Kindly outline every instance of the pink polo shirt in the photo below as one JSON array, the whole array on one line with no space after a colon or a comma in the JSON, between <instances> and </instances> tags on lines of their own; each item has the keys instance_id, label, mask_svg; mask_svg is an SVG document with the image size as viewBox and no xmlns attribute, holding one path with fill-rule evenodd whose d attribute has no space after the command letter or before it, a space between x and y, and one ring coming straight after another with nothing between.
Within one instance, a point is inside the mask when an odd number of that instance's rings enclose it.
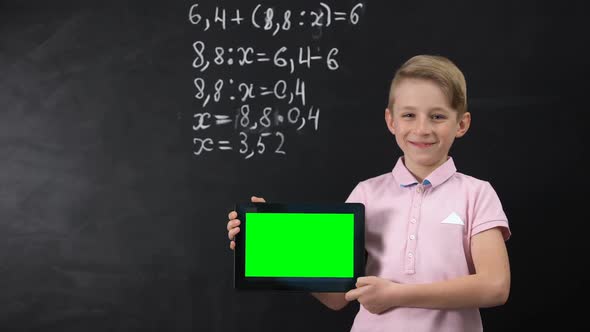
<instances>
[{"instance_id":1,"label":"pink polo shirt","mask_svg":"<svg viewBox=\"0 0 590 332\"><path fill-rule=\"evenodd\" d=\"M457 172L452 157L427 177L422 184L418 182L405 166L401 156L391 172L360 182L348 197L347 202L359 202L365 205L366 249L368 253L366 273L399 283L429 283L451 279L475 273L470 251L470 240L473 235L495 227L500 227L506 241L510 236L508 222L497 194L489 183ZM410 331L414 332L429 331L483 331L479 309L441 310L399 307L378 315L372 314L361 306L352 327L352 332Z\"/></svg>"}]
</instances>

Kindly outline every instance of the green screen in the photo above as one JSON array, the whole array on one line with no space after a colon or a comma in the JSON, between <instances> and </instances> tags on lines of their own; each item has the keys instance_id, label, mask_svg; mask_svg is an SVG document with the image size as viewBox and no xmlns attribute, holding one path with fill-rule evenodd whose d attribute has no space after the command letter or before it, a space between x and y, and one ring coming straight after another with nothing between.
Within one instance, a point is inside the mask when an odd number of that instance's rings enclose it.
<instances>
[{"instance_id":1,"label":"green screen","mask_svg":"<svg viewBox=\"0 0 590 332\"><path fill-rule=\"evenodd\" d=\"M354 214L348 213L337 214L333 213L246 213L247 227L245 234L245 277L353 277L354 259Z\"/></svg>"}]
</instances>

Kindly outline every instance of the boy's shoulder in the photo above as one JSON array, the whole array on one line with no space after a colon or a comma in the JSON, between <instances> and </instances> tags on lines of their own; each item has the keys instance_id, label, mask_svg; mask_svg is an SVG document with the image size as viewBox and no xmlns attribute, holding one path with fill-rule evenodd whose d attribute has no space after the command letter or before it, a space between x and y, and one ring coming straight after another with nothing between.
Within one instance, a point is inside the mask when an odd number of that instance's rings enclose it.
<instances>
[{"instance_id":1,"label":"boy's shoulder","mask_svg":"<svg viewBox=\"0 0 590 332\"><path fill-rule=\"evenodd\" d=\"M391 171L386 173L371 177L361 181L359 182L365 185L374 186L374 185L387 183L395 180Z\"/></svg>"},{"instance_id":2,"label":"boy's shoulder","mask_svg":"<svg viewBox=\"0 0 590 332\"><path fill-rule=\"evenodd\" d=\"M392 173L388 172L380 175L375 176L359 181L357 185L357 189L361 190L363 192L368 193L381 192L388 189L396 183L395 179Z\"/></svg>"},{"instance_id":3,"label":"boy's shoulder","mask_svg":"<svg viewBox=\"0 0 590 332\"><path fill-rule=\"evenodd\" d=\"M449 190L450 190L456 195L461 195L468 198L470 200L477 200L483 197L496 194L495 190L491 183L487 180L477 178L473 176L458 172L454 172L456 173L450 178L448 182L451 186L443 186Z\"/></svg>"},{"instance_id":4,"label":"boy's shoulder","mask_svg":"<svg viewBox=\"0 0 590 332\"><path fill-rule=\"evenodd\" d=\"M474 176L469 175L457 171L453 176L460 181L476 186L480 186L485 185L490 183L486 180L474 177Z\"/></svg>"},{"instance_id":5,"label":"boy's shoulder","mask_svg":"<svg viewBox=\"0 0 590 332\"><path fill-rule=\"evenodd\" d=\"M367 182L371 183L376 182L381 182L385 181L390 180L393 178L393 173L392 175L390 170L389 172L377 175L363 180L362 182Z\"/></svg>"}]
</instances>

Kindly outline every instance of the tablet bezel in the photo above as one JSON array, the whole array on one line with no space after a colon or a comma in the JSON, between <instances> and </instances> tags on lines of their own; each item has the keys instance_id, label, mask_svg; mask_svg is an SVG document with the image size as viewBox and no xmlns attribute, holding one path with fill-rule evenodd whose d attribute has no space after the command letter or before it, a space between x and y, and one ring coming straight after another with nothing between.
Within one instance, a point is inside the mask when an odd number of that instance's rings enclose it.
<instances>
[{"instance_id":1,"label":"tablet bezel","mask_svg":"<svg viewBox=\"0 0 590 332\"><path fill-rule=\"evenodd\" d=\"M236 246L234 252L234 288L240 290L272 290L318 292L345 292L354 288L357 278L364 275L365 263L365 212L364 205L359 203L313 204L254 203L244 203L236 205L236 211L241 222L240 231L235 237ZM290 277L245 277L245 245L243 245L247 228L246 212L271 213L352 213L354 217L354 253L353 278Z\"/></svg>"}]
</instances>

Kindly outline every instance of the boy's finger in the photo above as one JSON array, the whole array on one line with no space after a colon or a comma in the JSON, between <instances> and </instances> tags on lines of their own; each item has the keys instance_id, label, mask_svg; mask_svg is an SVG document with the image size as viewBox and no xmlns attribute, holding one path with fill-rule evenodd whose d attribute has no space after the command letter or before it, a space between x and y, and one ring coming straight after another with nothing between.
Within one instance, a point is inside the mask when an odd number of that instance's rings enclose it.
<instances>
[{"instance_id":1,"label":"boy's finger","mask_svg":"<svg viewBox=\"0 0 590 332\"><path fill-rule=\"evenodd\" d=\"M366 285L370 285L373 283L374 279L375 278L369 277L360 277L357 279L356 286L357 287L361 287Z\"/></svg>"},{"instance_id":2,"label":"boy's finger","mask_svg":"<svg viewBox=\"0 0 590 332\"><path fill-rule=\"evenodd\" d=\"M251 199L252 203L253 202L265 203L265 199L260 197L252 196Z\"/></svg>"},{"instance_id":3,"label":"boy's finger","mask_svg":"<svg viewBox=\"0 0 590 332\"><path fill-rule=\"evenodd\" d=\"M241 223L239 219L233 219L235 220L230 220L227 224L227 230L229 231L236 227L237 226Z\"/></svg>"},{"instance_id":4,"label":"boy's finger","mask_svg":"<svg viewBox=\"0 0 590 332\"><path fill-rule=\"evenodd\" d=\"M230 248L231 250L235 250L235 243L236 242L232 241L230 243Z\"/></svg>"},{"instance_id":5,"label":"boy's finger","mask_svg":"<svg viewBox=\"0 0 590 332\"><path fill-rule=\"evenodd\" d=\"M354 289L349 291L345 294L345 299L348 301L353 301L359 298L361 291L358 289Z\"/></svg>"},{"instance_id":6,"label":"boy's finger","mask_svg":"<svg viewBox=\"0 0 590 332\"><path fill-rule=\"evenodd\" d=\"M228 219L230 220L238 218L237 217L237 212L235 211L231 211L228 215Z\"/></svg>"},{"instance_id":7,"label":"boy's finger","mask_svg":"<svg viewBox=\"0 0 590 332\"><path fill-rule=\"evenodd\" d=\"M233 240L236 234L239 233L240 229L239 227L236 227L232 229L228 232L228 238L231 240Z\"/></svg>"}]
</instances>

